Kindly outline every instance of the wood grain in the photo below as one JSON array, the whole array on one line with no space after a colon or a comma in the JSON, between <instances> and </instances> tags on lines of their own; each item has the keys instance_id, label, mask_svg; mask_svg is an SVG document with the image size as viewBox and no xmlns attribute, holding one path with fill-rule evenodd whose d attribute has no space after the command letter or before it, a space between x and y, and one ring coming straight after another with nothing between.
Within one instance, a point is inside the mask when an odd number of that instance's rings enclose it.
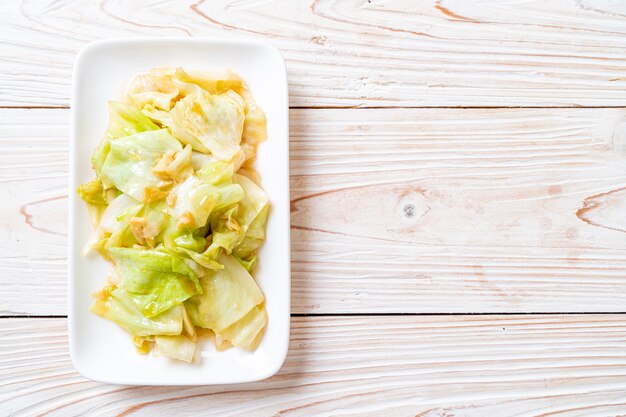
<instances>
[{"instance_id":1,"label":"wood grain","mask_svg":"<svg viewBox=\"0 0 626 417\"><path fill-rule=\"evenodd\" d=\"M177 1L173 0L136 2L69 0L43 1L24 0L0 4L0 56L2 60L0 106L68 106L72 61L78 50L90 41L106 38L145 36L195 36L253 38L266 40L280 48L288 62L292 106L626 106L626 7L623 3L604 0L584 0L468 2L460 0L416 1L352 0L346 1L328 0L271 2L263 0Z\"/></svg>"},{"instance_id":2,"label":"wood grain","mask_svg":"<svg viewBox=\"0 0 626 417\"><path fill-rule=\"evenodd\" d=\"M553 316L516 316L460 317L438 316L294 318L290 352L282 371L268 381L238 386L206 387L127 387L101 384L85 380L73 370L68 353L65 319L2 319L0 323L0 408L4 416L48 416L88 414L94 416L210 415L223 416L420 416L425 417L500 416L616 416L626 409L626 325L622 315Z\"/></svg>"},{"instance_id":3,"label":"wood grain","mask_svg":"<svg viewBox=\"0 0 626 417\"><path fill-rule=\"evenodd\" d=\"M293 313L621 312L626 304L626 221L626 109L295 109L291 111L291 146ZM0 309L2 315L62 315L66 313L67 110L41 109L0 109L0 134L0 197L3 201L0 219Z\"/></svg>"},{"instance_id":4,"label":"wood grain","mask_svg":"<svg viewBox=\"0 0 626 417\"><path fill-rule=\"evenodd\" d=\"M58 314L66 311L67 254L68 132L69 111L15 110L2 109L0 118L3 122L0 127L0 201L0 275L2 283L0 287L0 314Z\"/></svg>"},{"instance_id":5,"label":"wood grain","mask_svg":"<svg viewBox=\"0 0 626 417\"><path fill-rule=\"evenodd\" d=\"M626 243L624 215L626 204L626 128L623 110L421 110L356 110L339 113L331 110L292 112L291 148L292 184L292 253L295 294L303 312L313 311L450 312L625 311Z\"/></svg>"}]
</instances>

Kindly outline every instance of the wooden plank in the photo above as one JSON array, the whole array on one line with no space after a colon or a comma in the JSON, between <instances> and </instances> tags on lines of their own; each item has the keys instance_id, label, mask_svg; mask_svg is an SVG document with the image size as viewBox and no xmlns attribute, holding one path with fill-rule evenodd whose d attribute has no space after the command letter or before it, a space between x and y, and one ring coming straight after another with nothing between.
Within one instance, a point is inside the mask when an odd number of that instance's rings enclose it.
<instances>
[{"instance_id":1,"label":"wooden plank","mask_svg":"<svg viewBox=\"0 0 626 417\"><path fill-rule=\"evenodd\" d=\"M78 375L69 361L65 319L4 319L0 321L0 404L3 416L60 415L152 416L156 415L279 416L457 416L601 416L622 414L626 407L626 323L623 315L527 316L477 316L318 317L294 318L289 357L279 374L264 382L236 386L208 387L125 387L91 382Z\"/></svg>"},{"instance_id":2,"label":"wooden plank","mask_svg":"<svg viewBox=\"0 0 626 417\"><path fill-rule=\"evenodd\" d=\"M626 109L296 109L291 112L291 150L293 313L520 312L620 312L626 304L626 223L623 215L626 205ZM66 314L67 110L36 109L2 109L0 115L7 122L0 127L0 198L4 201L0 218L0 273L4 285L0 287L1 314Z\"/></svg>"},{"instance_id":3,"label":"wooden plank","mask_svg":"<svg viewBox=\"0 0 626 417\"><path fill-rule=\"evenodd\" d=\"M68 221L67 217L68 169L68 132L69 112L65 110L14 110L2 109L0 118L3 122L0 128L0 226L0 275L2 282L0 289L0 314L64 314L66 310L67 278L67 235Z\"/></svg>"},{"instance_id":4,"label":"wooden plank","mask_svg":"<svg viewBox=\"0 0 626 417\"><path fill-rule=\"evenodd\" d=\"M292 252L294 305L297 312L549 312L624 311L626 299L626 222L622 213L626 212L626 127L623 110L573 109L406 110L294 111L291 117Z\"/></svg>"},{"instance_id":5,"label":"wooden plank","mask_svg":"<svg viewBox=\"0 0 626 417\"><path fill-rule=\"evenodd\" d=\"M149 6L109 1L98 2L61 0L53 2L3 2L0 6L0 54L3 58L0 106L68 106L72 61L77 51L89 41L106 38L144 36L207 36L264 39L279 47L288 60L292 106L626 106L626 6L618 2L584 0L469 2L460 0L432 1L401 0L397 1L321 0L303 2L241 1L159 1Z\"/></svg>"}]
</instances>

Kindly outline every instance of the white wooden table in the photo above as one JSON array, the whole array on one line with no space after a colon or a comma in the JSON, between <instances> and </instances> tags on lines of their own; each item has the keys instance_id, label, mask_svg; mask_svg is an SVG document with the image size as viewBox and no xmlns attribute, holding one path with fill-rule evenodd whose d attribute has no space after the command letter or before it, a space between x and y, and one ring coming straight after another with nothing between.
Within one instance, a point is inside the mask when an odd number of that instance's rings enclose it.
<instances>
[{"instance_id":1,"label":"white wooden table","mask_svg":"<svg viewBox=\"0 0 626 417\"><path fill-rule=\"evenodd\" d=\"M0 415L205 415L228 416L613 416L626 414L626 2L606 0L458 1L315 0L153 1L22 0L0 2ZM265 39L281 49L288 63L291 100L291 142L293 321L289 358L278 375L262 383L220 387L123 387L90 382L76 373L69 360L66 331L66 276L69 91L73 57L82 46L97 38L144 36L217 36Z\"/></svg>"}]
</instances>

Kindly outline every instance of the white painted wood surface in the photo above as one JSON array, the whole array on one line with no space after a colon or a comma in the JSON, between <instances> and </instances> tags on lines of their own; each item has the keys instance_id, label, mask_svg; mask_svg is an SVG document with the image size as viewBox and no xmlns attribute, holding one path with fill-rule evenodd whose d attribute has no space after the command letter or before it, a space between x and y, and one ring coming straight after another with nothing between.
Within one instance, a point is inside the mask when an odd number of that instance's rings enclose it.
<instances>
[{"instance_id":1,"label":"white painted wood surface","mask_svg":"<svg viewBox=\"0 0 626 417\"><path fill-rule=\"evenodd\" d=\"M626 300L626 219L626 110L620 109L295 109L291 111L291 144L293 313L571 312L624 311ZM0 190L4 222L0 235L0 272L6 284L0 288L3 315L66 314L67 109L2 109L0 115L7 122L0 127L0 172L7 183Z\"/></svg>"},{"instance_id":2,"label":"white painted wood surface","mask_svg":"<svg viewBox=\"0 0 626 417\"><path fill-rule=\"evenodd\" d=\"M0 416L78 415L361 416L626 416L626 123L626 4L610 0L514 0L475 2L459 0L161 1L22 0L0 2L0 343ZM69 90L74 54L92 39L137 36L222 36L263 39L280 48L288 63L292 108L291 131L293 313L317 314L293 319L290 355L280 374L262 383L222 387L121 387L90 382L74 372L67 349L65 320L66 308L67 150ZM454 313L579 313L586 314L454 315ZM439 316L421 316L414 313L447 313Z\"/></svg>"},{"instance_id":3,"label":"white painted wood surface","mask_svg":"<svg viewBox=\"0 0 626 417\"><path fill-rule=\"evenodd\" d=\"M265 382L236 386L212 387L122 387L89 382L75 373L68 359L65 320L3 319L0 323L0 366L3 382L0 386L0 401L4 410L15 416L62 416L86 414L93 416L209 415L214 416L420 416L424 417L527 416L616 416L626 411L626 324L621 315L525 316L358 317L294 318L289 357L279 374Z\"/></svg>"},{"instance_id":4,"label":"white painted wood surface","mask_svg":"<svg viewBox=\"0 0 626 417\"><path fill-rule=\"evenodd\" d=\"M264 0L206 1L183 0L149 1L25 0L1 2L0 7L0 54L3 58L3 70L0 76L0 106L68 106L72 59L82 46L95 39L134 36L228 36L264 39L279 47L288 61L292 106L607 106L626 105L626 4L619 1L599 0L503 1L477 2L462 0L347 0L268 1Z\"/></svg>"}]
</instances>

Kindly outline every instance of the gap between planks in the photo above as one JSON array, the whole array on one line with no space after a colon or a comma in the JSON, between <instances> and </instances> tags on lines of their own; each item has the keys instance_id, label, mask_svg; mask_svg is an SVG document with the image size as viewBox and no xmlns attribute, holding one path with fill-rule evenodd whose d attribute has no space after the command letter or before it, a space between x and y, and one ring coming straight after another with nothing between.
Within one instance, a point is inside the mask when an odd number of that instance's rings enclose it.
<instances>
[{"instance_id":1,"label":"gap between planks","mask_svg":"<svg viewBox=\"0 0 626 417\"><path fill-rule=\"evenodd\" d=\"M293 318L298 317L388 317L411 316L435 317L444 316L526 316L541 315L548 316L571 315L575 316L594 315L626 315L626 312L487 312L485 313L293 313L289 315ZM67 319L68 315L7 315L0 316L0 320L5 319Z\"/></svg>"},{"instance_id":2,"label":"gap between planks","mask_svg":"<svg viewBox=\"0 0 626 417\"><path fill-rule=\"evenodd\" d=\"M493 106L290 106L289 110L331 110L354 109L374 110L389 109L478 109L626 109L626 106L614 105L609 105L595 106L591 105L581 106L576 105L564 106L516 106L497 105ZM0 106L0 110L5 109L18 109L31 110L50 109L69 110L71 106Z\"/></svg>"}]
</instances>

